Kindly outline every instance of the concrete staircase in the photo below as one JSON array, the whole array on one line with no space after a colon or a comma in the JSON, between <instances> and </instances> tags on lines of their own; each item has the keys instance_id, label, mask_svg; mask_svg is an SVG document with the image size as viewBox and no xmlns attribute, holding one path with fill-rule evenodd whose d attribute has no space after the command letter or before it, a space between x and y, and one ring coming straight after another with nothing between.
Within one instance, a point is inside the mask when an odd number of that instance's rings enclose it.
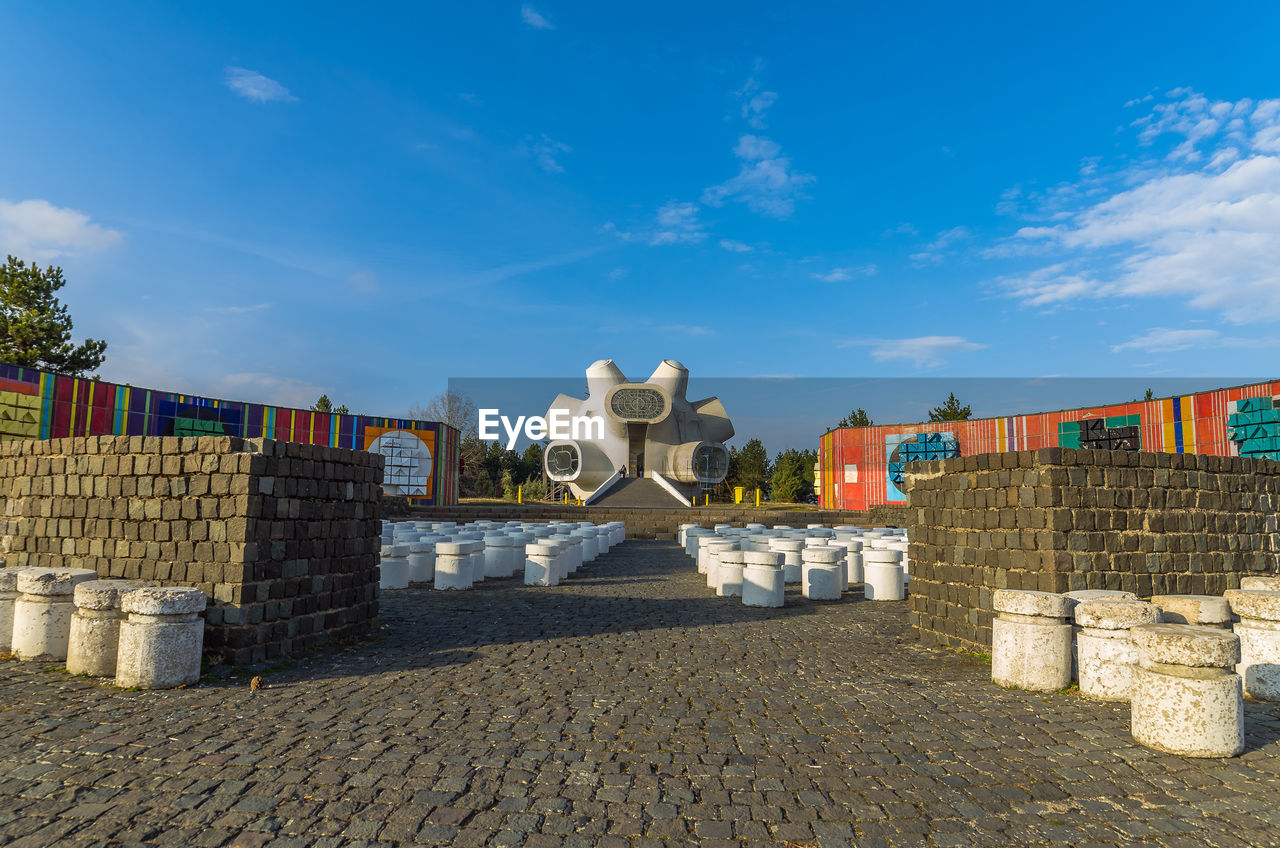
<instances>
[{"instance_id":1,"label":"concrete staircase","mask_svg":"<svg viewBox=\"0 0 1280 848\"><path fill-rule=\"evenodd\" d=\"M598 499L592 502L592 507L623 508L659 508L664 509L681 508L685 506L654 480L643 478L623 478L616 483Z\"/></svg>"}]
</instances>

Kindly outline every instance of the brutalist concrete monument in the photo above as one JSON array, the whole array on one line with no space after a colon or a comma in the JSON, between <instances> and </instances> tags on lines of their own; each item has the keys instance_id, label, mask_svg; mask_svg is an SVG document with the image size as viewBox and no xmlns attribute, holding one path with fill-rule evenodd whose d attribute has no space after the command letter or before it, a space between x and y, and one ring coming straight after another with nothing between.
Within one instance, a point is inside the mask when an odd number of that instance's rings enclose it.
<instances>
[{"instance_id":1,"label":"brutalist concrete monument","mask_svg":"<svg viewBox=\"0 0 1280 848\"><path fill-rule=\"evenodd\" d=\"M645 382L629 382L612 360L598 360L587 369L587 397L580 399L560 394L548 409L548 420L559 409L562 417L597 416L604 421L603 434L594 431L589 438L554 440L547 446L543 465L552 481L567 484L575 495L590 503L598 499L623 479L636 478L655 481L675 499L688 504L700 487L719 484L727 474L729 453L724 443L734 436L734 429L720 401L714 397L691 402L686 399L689 371L679 362L665 359Z\"/></svg>"}]
</instances>

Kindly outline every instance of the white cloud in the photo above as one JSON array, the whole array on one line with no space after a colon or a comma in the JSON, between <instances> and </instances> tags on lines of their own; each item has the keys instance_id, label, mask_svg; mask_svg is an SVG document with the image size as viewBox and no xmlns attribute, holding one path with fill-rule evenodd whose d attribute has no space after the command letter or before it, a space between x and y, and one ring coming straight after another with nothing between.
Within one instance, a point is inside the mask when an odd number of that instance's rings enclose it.
<instances>
[{"instance_id":1,"label":"white cloud","mask_svg":"<svg viewBox=\"0 0 1280 848\"><path fill-rule=\"evenodd\" d=\"M733 154L741 161L739 174L725 182L708 188L704 191L701 199L704 204L718 207L728 200L744 203L753 212L780 219L788 218L794 213L796 200L805 199L804 187L816 181L814 176L792 170L790 157L783 156L780 146L766 138L748 134L740 137Z\"/></svg>"},{"instance_id":2,"label":"white cloud","mask_svg":"<svg viewBox=\"0 0 1280 848\"><path fill-rule=\"evenodd\" d=\"M1280 343L1280 339L1261 339L1230 337L1223 336L1219 331L1210 329L1184 329L1152 328L1144 335L1135 337L1123 343L1112 346L1111 351L1117 353L1127 350L1136 350L1155 353L1214 348L1243 348L1256 349L1270 346Z\"/></svg>"},{"instance_id":3,"label":"white cloud","mask_svg":"<svg viewBox=\"0 0 1280 848\"><path fill-rule=\"evenodd\" d=\"M92 223L87 215L74 209L56 207L43 199L31 199L15 202L0 199L0 257L10 254L31 262L39 261L46 262L61 256L83 250L102 250L119 242L123 236L120 232Z\"/></svg>"},{"instance_id":4,"label":"white cloud","mask_svg":"<svg viewBox=\"0 0 1280 848\"><path fill-rule=\"evenodd\" d=\"M648 244L657 245L693 243L699 242L706 238L702 223L698 219L699 209L695 203L671 201L659 208L657 215L657 228L647 238Z\"/></svg>"},{"instance_id":5,"label":"white cloud","mask_svg":"<svg viewBox=\"0 0 1280 848\"><path fill-rule=\"evenodd\" d=\"M839 347L870 346L872 358L878 362L895 361L907 361L919 368L929 368L941 365L947 356L985 349L987 345L973 342L959 336L925 336L916 338L853 340L842 343Z\"/></svg>"},{"instance_id":6,"label":"white cloud","mask_svg":"<svg viewBox=\"0 0 1280 848\"><path fill-rule=\"evenodd\" d=\"M539 140L531 141L529 147L530 151L540 168L548 174L559 174L564 172L564 167L558 162L556 157L563 153L572 153L572 148L543 134Z\"/></svg>"},{"instance_id":7,"label":"white cloud","mask_svg":"<svg viewBox=\"0 0 1280 848\"><path fill-rule=\"evenodd\" d=\"M765 129L765 113L776 101L778 96L776 92L764 90L756 78L756 74L763 70L763 62L756 61L756 71L734 95L741 103L741 116L747 121L748 125L756 129Z\"/></svg>"},{"instance_id":8,"label":"white cloud","mask_svg":"<svg viewBox=\"0 0 1280 848\"><path fill-rule=\"evenodd\" d=\"M255 71L229 65L226 69L225 83L232 91L253 102L288 102L298 100L282 84Z\"/></svg>"},{"instance_id":9,"label":"white cloud","mask_svg":"<svg viewBox=\"0 0 1280 848\"><path fill-rule=\"evenodd\" d=\"M210 312L225 314L246 314L265 310L270 308L273 305L267 301L262 303L247 305L236 305L210 308Z\"/></svg>"},{"instance_id":10,"label":"white cloud","mask_svg":"<svg viewBox=\"0 0 1280 848\"><path fill-rule=\"evenodd\" d=\"M919 266L940 264L944 259L947 252L959 242L968 240L972 238L972 232L966 227L960 225L938 233L936 237L919 252L910 255L910 259L915 265Z\"/></svg>"},{"instance_id":11,"label":"white cloud","mask_svg":"<svg viewBox=\"0 0 1280 848\"><path fill-rule=\"evenodd\" d=\"M705 226L698 218L700 209L696 203L672 200L666 203L657 210L654 224L634 231L620 229L611 221L605 223L602 229L627 242L643 243L656 246L699 243L707 237Z\"/></svg>"},{"instance_id":12,"label":"white cloud","mask_svg":"<svg viewBox=\"0 0 1280 848\"><path fill-rule=\"evenodd\" d=\"M841 282L850 280L857 276L871 276L877 273L877 266L872 264L855 267L836 267L827 272L812 273L811 277L826 282Z\"/></svg>"},{"instance_id":13,"label":"white cloud","mask_svg":"<svg viewBox=\"0 0 1280 848\"><path fill-rule=\"evenodd\" d=\"M1156 105L1151 113L1134 122L1142 145L1153 148L1169 138L1168 149L1123 171L1108 182L1086 180L1058 190L1053 216L1039 215L1038 225L1023 227L1001 249L1004 254L1027 255L1050 252L1059 254L1052 263L1001 280L1013 296L1033 306L1067 303L1085 298L1174 297L1200 309L1216 311L1235 323L1280 320L1280 100L1216 102L1183 88L1170 93L1174 100Z\"/></svg>"},{"instance_id":14,"label":"white cloud","mask_svg":"<svg viewBox=\"0 0 1280 848\"><path fill-rule=\"evenodd\" d=\"M542 14L537 11L531 4L523 4L521 7L521 16L524 23L533 29L544 30L554 30L555 26Z\"/></svg>"},{"instance_id":15,"label":"white cloud","mask_svg":"<svg viewBox=\"0 0 1280 848\"><path fill-rule=\"evenodd\" d=\"M743 242L731 239L721 239L718 244L724 249L731 252L739 253L752 252L755 248Z\"/></svg>"}]
</instances>

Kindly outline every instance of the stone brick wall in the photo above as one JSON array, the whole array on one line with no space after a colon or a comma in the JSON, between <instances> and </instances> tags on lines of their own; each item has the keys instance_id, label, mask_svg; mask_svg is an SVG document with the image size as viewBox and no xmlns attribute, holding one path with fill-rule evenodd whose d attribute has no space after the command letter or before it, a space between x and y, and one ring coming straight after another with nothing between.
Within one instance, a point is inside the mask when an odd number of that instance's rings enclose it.
<instances>
[{"instance_id":1,"label":"stone brick wall","mask_svg":"<svg viewBox=\"0 0 1280 848\"><path fill-rule=\"evenodd\" d=\"M1089 588L1121 589L1146 597L1155 594L1219 594L1238 585L1241 574L1274 573L1280 548L1280 462L1200 455L1046 448L1041 450L978 455L911 464L907 476L911 577L909 592L911 622L926 643L973 648L991 645L992 590L1006 588L1059 592Z\"/></svg>"},{"instance_id":2,"label":"stone brick wall","mask_svg":"<svg viewBox=\"0 0 1280 848\"><path fill-rule=\"evenodd\" d=\"M235 664L258 661L331 639L357 634L375 625L377 614L378 515L383 458L366 452L279 441L206 436L197 438L104 436L100 437L13 441L0 445L0 496L3 500L0 549L9 565L94 568L101 576L152 580L164 585L194 585L209 595L205 650Z\"/></svg>"}]
</instances>

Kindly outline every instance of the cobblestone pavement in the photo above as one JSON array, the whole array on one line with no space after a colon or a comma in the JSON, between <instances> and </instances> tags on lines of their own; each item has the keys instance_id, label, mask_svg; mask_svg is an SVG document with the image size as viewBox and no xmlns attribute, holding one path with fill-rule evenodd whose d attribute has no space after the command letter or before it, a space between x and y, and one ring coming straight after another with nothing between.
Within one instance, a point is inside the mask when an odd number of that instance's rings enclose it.
<instances>
[{"instance_id":1,"label":"cobblestone pavement","mask_svg":"<svg viewBox=\"0 0 1280 848\"><path fill-rule=\"evenodd\" d=\"M1001 691L980 659L921 648L910 636L903 603L809 603L791 591L784 610L757 610L714 596L675 544L630 541L558 588L528 588L512 580L486 583L470 593L397 592L384 599L384 626L375 639L264 674L264 687L253 693L246 675L170 692L127 692L28 664L0 662L0 843L18 845L378 846L416 844L561 846L759 845L1276 845L1280 839L1280 721L1273 706L1247 704L1248 751L1237 759L1200 761L1162 755L1136 746L1127 733L1128 709L1069 696Z\"/></svg>"}]
</instances>

